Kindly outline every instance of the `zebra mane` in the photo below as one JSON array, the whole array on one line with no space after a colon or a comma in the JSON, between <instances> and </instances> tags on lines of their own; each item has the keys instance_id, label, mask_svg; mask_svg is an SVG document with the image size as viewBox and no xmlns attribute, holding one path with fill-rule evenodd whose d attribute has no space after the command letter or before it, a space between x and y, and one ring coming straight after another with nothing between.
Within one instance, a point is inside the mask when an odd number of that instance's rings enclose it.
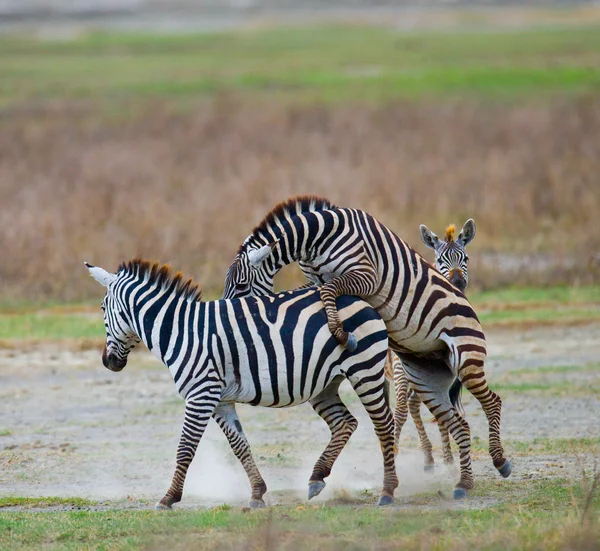
<instances>
[{"instance_id":1,"label":"zebra mane","mask_svg":"<svg viewBox=\"0 0 600 551\"><path fill-rule=\"evenodd\" d=\"M195 301L200 301L202 298L202 291L197 283L194 282L192 278L185 279L181 272L174 272L172 268L168 265L162 265L157 262L153 262L139 258L136 258L129 261L121 263L117 271L118 273L123 272L127 274L142 278L149 282L155 283L160 286L166 291L173 292L188 300Z\"/></svg>"},{"instance_id":2,"label":"zebra mane","mask_svg":"<svg viewBox=\"0 0 600 551\"><path fill-rule=\"evenodd\" d=\"M329 200L323 197L314 195L299 195L287 199L279 203L268 212L260 223L255 227L250 235L242 244L238 250L238 254L244 251L249 242L254 238L258 237L262 232L277 222L301 213L328 210L336 208Z\"/></svg>"},{"instance_id":3,"label":"zebra mane","mask_svg":"<svg viewBox=\"0 0 600 551\"><path fill-rule=\"evenodd\" d=\"M453 223L446 228L445 233L445 240L450 243L454 241L455 227Z\"/></svg>"}]
</instances>

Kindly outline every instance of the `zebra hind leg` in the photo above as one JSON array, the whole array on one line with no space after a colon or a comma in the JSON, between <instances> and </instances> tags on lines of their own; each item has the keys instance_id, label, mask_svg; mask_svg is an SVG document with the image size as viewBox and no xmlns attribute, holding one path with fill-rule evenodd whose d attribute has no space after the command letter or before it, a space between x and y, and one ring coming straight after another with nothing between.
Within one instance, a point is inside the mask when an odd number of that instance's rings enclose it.
<instances>
[{"instance_id":1,"label":"zebra hind leg","mask_svg":"<svg viewBox=\"0 0 600 551\"><path fill-rule=\"evenodd\" d=\"M263 496L268 489L253 459L250 447L244 433L238 416L234 404L221 404L215 410L213 417L222 430L228 440L232 450L244 468L248 477L251 487L252 492L249 504L250 508L261 508L265 507Z\"/></svg>"},{"instance_id":2,"label":"zebra hind leg","mask_svg":"<svg viewBox=\"0 0 600 551\"><path fill-rule=\"evenodd\" d=\"M337 378L317 396L309 401L313 408L329 426L331 433L331 440L315 464L308 485L308 500L319 494L325 487L325 478L330 475L333 465L358 425L357 421L349 411L339 396L338 389L344 378Z\"/></svg>"},{"instance_id":3,"label":"zebra hind leg","mask_svg":"<svg viewBox=\"0 0 600 551\"><path fill-rule=\"evenodd\" d=\"M432 472L434 469L434 459L432 453L433 448L424 426L420 413L421 401L416 392L411 391L408 401L408 407L419 436L421 449L424 456L424 472Z\"/></svg>"},{"instance_id":4,"label":"zebra hind leg","mask_svg":"<svg viewBox=\"0 0 600 551\"><path fill-rule=\"evenodd\" d=\"M321 299L325 307L328 322L328 326L331 332L341 345L346 346L352 353L357 347L357 341L355 336L351 333L346 332L340 319L335 300L338 296L346 294L364 297L371 295L375 291L376 276L373 271L360 269L342 275L334 278L319 289Z\"/></svg>"},{"instance_id":5,"label":"zebra hind leg","mask_svg":"<svg viewBox=\"0 0 600 551\"><path fill-rule=\"evenodd\" d=\"M384 465L384 472L383 487L378 504L385 505L393 503L394 492L398 485L398 480L395 467L394 444L394 420L386 399L383 373L382 371L380 380L371 377L367 379L364 374L360 377L355 375L349 377L350 382L358 395L374 426L376 434L380 442Z\"/></svg>"},{"instance_id":6,"label":"zebra hind leg","mask_svg":"<svg viewBox=\"0 0 600 551\"><path fill-rule=\"evenodd\" d=\"M511 462L504 455L504 451L501 442L500 431L500 427L502 400L498 395L489 389L483 369L483 361L473 360L466 360L459 370L459 377L461 381L467 389L480 403L488 420L489 432L489 452L494 465L502 477L506 478L511 474L512 468Z\"/></svg>"}]
</instances>

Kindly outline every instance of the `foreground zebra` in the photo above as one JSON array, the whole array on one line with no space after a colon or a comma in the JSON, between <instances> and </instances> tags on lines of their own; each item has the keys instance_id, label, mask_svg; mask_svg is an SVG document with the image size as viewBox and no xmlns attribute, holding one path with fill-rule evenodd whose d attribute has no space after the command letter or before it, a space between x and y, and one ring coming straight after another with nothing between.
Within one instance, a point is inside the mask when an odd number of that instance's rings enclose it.
<instances>
[{"instance_id":1,"label":"foreground zebra","mask_svg":"<svg viewBox=\"0 0 600 551\"><path fill-rule=\"evenodd\" d=\"M328 326L338 341L352 349L357 343L357 336L344 330L335 303L336 297L345 294L360 296L376 309L386 324L390 346L400 357L412 387L440 424L445 424L459 446L461 469L460 478L453 495L460 499L474 485L471 465L469 425L450 402L449 389L457 377L481 403L489 423L489 449L494 465L503 477L511 473L510 462L505 458L500 438L501 399L487 387L483 366L486 355L485 337L478 319L466 297L396 235L364 211L336 207L323 198L297 197L276 206L244 241L227 272L224 297L268 292L272 287L274 275L285 265L298 261L301 269L311 282L322 285L319 290L327 314Z\"/></svg>"},{"instance_id":2,"label":"foreground zebra","mask_svg":"<svg viewBox=\"0 0 600 551\"><path fill-rule=\"evenodd\" d=\"M466 289L468 282L468 256L466 252L466 245L472 241L475 235L476 227L473 220L469 219L464 225L457 239L454 241L455 226L451 225L446 228L444 241L424 225L419 226L421 237L426 246L435 250L435 265L438 271L462 291ZM397 449L402 428L407 420L409 410L418 433L421 447L425 459L424 471L431 471L434 467L434 459L432 453L432 445L427 435L420 413L421 402L418 393L409 387L409 381L397 355L390 350L387 355L385 370L387 379L393 379L396 393L396 405L394 414L395 422L395 444ZM454 464L448 430L444 424L438 424L442 444L444 463L449 466ZM461 384L458 378L450 389L450 401L462 415L462 406L459 399Z\"/></svg>"},{"instance_id":3,"label":"foreground zebra","mask_svg":"<svg viewBox=\"0 0 600 551\"><path fill-rule=\"evenodd\" d=\"M168 267L137 259L120 265L116 275L85 263L91 275L107 289L102 305L107 336L102 358L104 366L113 371L121 371L126 365L129 352L141 341L168 367L179 393L185 400L185 416L172 483L166 494L157 504L158 509L168 509L181 499L186 474L211 415L217 421L247 473L252 488L251 507L262 507L266 485L255 464L235 409L236 402L273 407L289 407L308 401L329 424L332 434L331 441L315 465L309 484L309 496L318 494L324 487L334 461L358 424L339 399L338 388L345 377L349 380L374 424L384 458L384 480L379 505L391 503L398 483L394 463L393 419L387 401L384 383L384 365L388 342L385 324L369 305L355 297L340 297L340 314L348 328L361 339L354 354L339 345L328 330L326 315L318 291L308 289L265 297L224 301L201 302L201 292L193 282L171 272Z\"/></svg>"}]
</instances>

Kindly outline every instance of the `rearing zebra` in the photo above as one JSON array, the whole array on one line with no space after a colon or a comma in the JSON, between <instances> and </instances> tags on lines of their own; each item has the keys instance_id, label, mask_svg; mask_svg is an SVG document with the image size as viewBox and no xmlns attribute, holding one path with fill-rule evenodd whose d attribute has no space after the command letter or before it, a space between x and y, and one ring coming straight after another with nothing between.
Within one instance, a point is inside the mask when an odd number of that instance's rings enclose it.
<instances>
[{"instance_id":1,"label":"rearing zebra","mask_svg":"<svg viewBox=\"0 0 600 551\"><path fill-rule=\"evenodd\" d=\"M454 495L460 499L474 485L470 458L470 430L467 421L457 414L449 398L449 390L456 376L481 403L489 423L489 449L494 465L504 477L511 472L510 462L504 457L500 436L501 398L487 387L483 368L486 355L485 337L478 319L466 297L396 235L364 211L334 206L324 198L300 197L291 199L273 209L243 243L226 276L225 298L236 292L260 293L271 288L275 273L285 265L297 261L305 275L315 284L321 284L320 295L326 310L329 328L340 344L355 343L344 329L335 304L336 297L345 294L360 296L376 309L386 324L390 346L400 356L411 385L439 423L445 423L460 449L461 473Z\"/></svg>"},{"instance_id":2,"label":"rearing zebra","mask_svg":"<svg viewBox=\"0 0 600 551\"><path fill-rule=\"evenodd\" d=\"M126 366L128 354L141 341L168 367L179 393L185 400L185 418L177 453L176 470L170 487L156 508L167 509L181 500L186 473L210 418L214 417L246 471L252 488L251 507L262 507L266 485L255 464L235 409L236 402L273 407L289 407L308 401L329 425L332 434L331 441L315 465L309 484L309 498L323 490L333 463L356 427L356 421L339 399L338 388L345 377L349 380L374 424L384 459L384 481L379 505L391 503L398 483L394 463L393 419L388 405L384 382L384 364L388 346L386 327L378 314L366 303L354 297L341 297L338 302L341 316L349 329L361 338L354 354L339 345L328 330L326 316L318 291L309 289L256 298L202 302L200 289L190 280L185 281L180 273L173 274L168 267L137 259L120 265L116 275L86 263L91 275L107 289L102 305L107 336L102 358L104 366L113 371L120 371Z\"/></svg>"},{"instance_id":3,"label":"rearing zebra","mask_svg":"<svg viewBox=\"0 0 600 551\"><path fill-rule=\"evenodd\" d=\"M468 256L466 252L466 245L472 241L475 235L476 227L473 220L469 219L464 225L457 239L454 241L455 226L451 225L446 228L444 241L440 239L424 225L420 225L420 233L424 244L435 250L435 265L438 270L457 287L464 291L468 283ZM395 424L395 442L397 450L401 431L407 419L409 410L416 427L425 459L424 471L431 471L434 467L434 459L432 453L432 445L427 435L420 413L421 402L418 393L409 388L409 382L398 356L390 350L387 357L385 370L387 379L393 379L396 393ZM448 430L442 423L438 425L441 438L445 465L453 465L454 461L452 455ZM450 390L450 400L462 415L462 406L459 399L461 384L458 378Z\"/></svg>"}]
</instances>

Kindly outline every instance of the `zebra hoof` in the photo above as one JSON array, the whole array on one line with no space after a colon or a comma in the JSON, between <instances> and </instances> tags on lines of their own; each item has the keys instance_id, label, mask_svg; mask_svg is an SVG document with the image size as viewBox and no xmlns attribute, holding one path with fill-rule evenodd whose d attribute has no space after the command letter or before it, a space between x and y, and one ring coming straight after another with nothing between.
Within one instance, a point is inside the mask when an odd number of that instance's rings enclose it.
<instances>
[{"instance_id":1,"label":"zebra hoof","mask_svg":"<svg viewBox=\"0 0 600 551\"><path fill-rule=\"evenodd\" d=\"M165 504L160 501L155 505L155 509L161 511L165 511L172 510L172 506L167 504Z\"/></svg>"},{"instance_id":2,"label":"zebra hoof","mask_svg":"<svg viewBox=\"0 0 600 551\"><path fill-rule=\"evenodd\" d=\"M348 339L346 343L346 347L350 352L354 352L357 348L357 338L351 333L348 334Z\"/></svg>"},{"instance_id":3,"label":"zebra hoof","mask_svg":"<svg viewBox=\"0 0 600 551\"><path fill-rule=\"evenodd\" d=\"M427 473L431 473L434 471L435 467L435 465L433 464L427 464L425 465L424 466L424 472Z\"/></svg>"},{"instance_id":4,"label":"zebra hoof","mask_svg":"<svg viewBox=\"0 0 600 551\"><path fill-rule=\"evenodd\" d=\"M249 507L252 509L256 509L265 508L266 506L263 500L259 500L255 499L249 502Z\"/></svg>"},{"instance_id":5,"label":"zebra hoof","mask_svg":"<svg viewBox=\"0 0 600 551\"><path fill-rule=\"evenodd\" d=\"M510 461L507 458L502 466L503 467L498 468L498 470L500 474L503 478L507 478L511 474L512 470L512 466Z\"/></svg>"},{"instance_id":6,"label":"zebra hoof","mask_svg":"<svg viewBox=\"0 0 600 551\"><path fill-rule=\"evenodd\" d=\"M459 500L466 499L467 495L467 490L462 488L455 488L453 491L453 496L454 500Z\"/></svg>"},{"instance_id":7,"label":"zebra hoof","mask_svg":"<svg viewBox=\"0 0 600 551\"><path fill-rule=\"evenodd\" d=\"M394 499L393 497L386 494L382 494L384 495L381 495L378 501L378 506L385 506L390 505L394 503Z\"/></svg>"},{"instance_id":8,"label":"zebra hoof","mask_svg":"<svg viewBox=\"0 0 600 551\"><path fill-rule=\"evenodd\" d=\"M320 494L323 489L325 488L326 484L324 481L312 481L314 482L309 482L308 493L308 498L309 500L316 496Z\"/></svg>"}]
</instances>

